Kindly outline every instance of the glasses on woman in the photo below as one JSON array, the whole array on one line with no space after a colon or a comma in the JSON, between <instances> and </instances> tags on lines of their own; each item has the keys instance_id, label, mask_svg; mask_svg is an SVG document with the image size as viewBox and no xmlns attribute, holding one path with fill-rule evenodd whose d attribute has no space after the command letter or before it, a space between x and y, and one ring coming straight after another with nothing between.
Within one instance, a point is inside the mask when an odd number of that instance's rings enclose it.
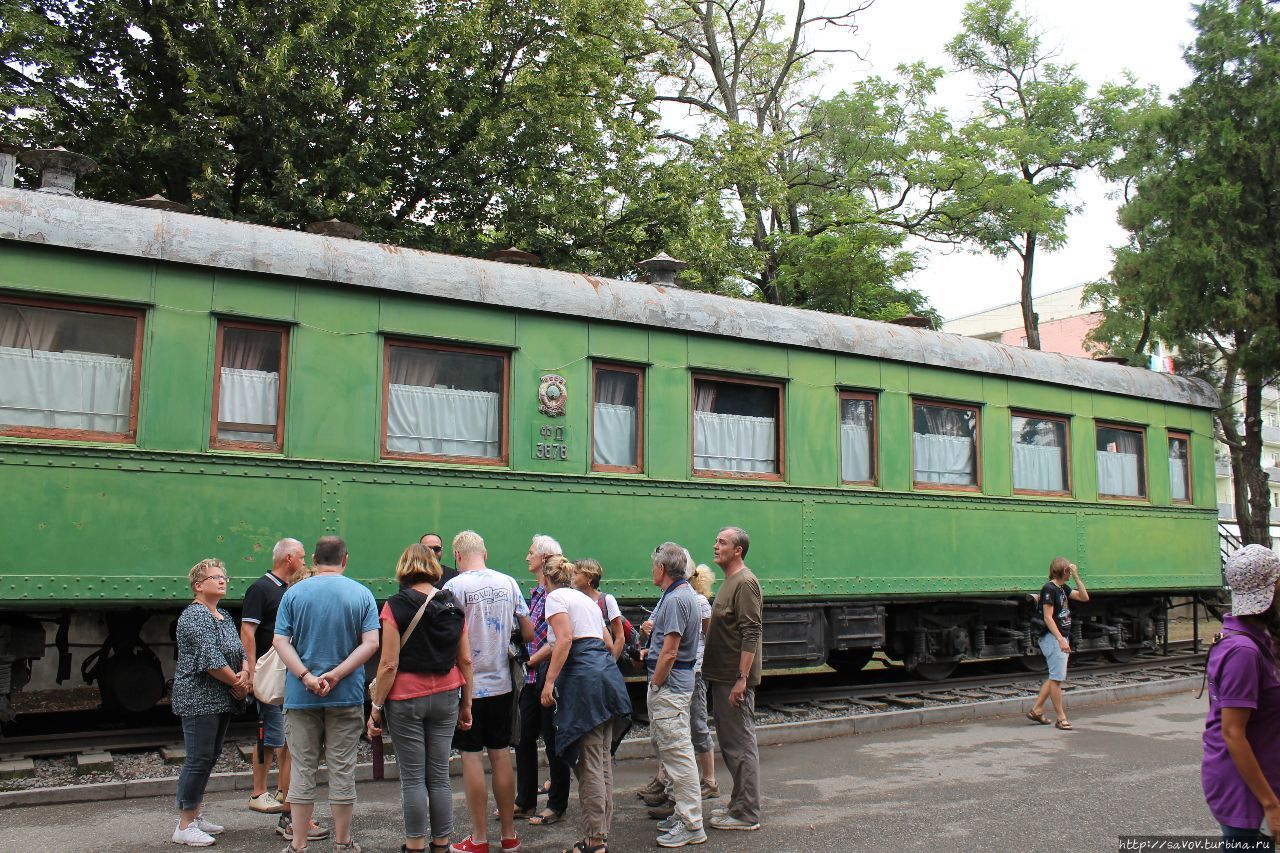
<instances>
[{"instance_id":1,"label":"glasses on woman","mask_svg":"<svg viewBox=\"0 0 1280 853\"><path fill-rule=\"evenodd\" d=\"M200 579L200 583L209 580L213 580L217 581L226 582L228 579L226 575L207 575Z\"/></svg>"}]
</instances>

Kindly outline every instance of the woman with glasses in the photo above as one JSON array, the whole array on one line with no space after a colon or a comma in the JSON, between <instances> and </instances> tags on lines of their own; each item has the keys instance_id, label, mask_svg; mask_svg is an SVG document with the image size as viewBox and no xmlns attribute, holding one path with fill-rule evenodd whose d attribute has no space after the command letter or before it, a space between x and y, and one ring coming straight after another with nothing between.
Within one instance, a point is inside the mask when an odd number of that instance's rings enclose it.
<instances>
[{"instance_id":1,"label":"woman with glasses","mask_svg":"<svg viewBox=\"0 0 1280 853\"><path fill-rule=\"evenodd\" d=\"M227 591L228 578L224 563L211 557L198 562L187 575L195 598L178 619L176 632L177 656L172 691L172 711L182 719L186 754L177 785L176 802L179 818L171 841L181 845L201 847L215 844L214 836L224 828L204 818L201 807L209 777L222 750L223 742L232 714L243 710L250 677L236 624L229 613L218 606Z\"/></svg>"}]
</instances>

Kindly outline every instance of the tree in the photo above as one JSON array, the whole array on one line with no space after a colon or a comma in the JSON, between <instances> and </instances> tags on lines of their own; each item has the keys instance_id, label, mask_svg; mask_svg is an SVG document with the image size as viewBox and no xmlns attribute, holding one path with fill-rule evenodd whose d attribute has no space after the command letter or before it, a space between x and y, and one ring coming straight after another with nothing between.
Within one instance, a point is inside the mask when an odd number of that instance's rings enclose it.
<instances>
[{"instance_id":1,"label":"tree","mask_svg":"<svg viewBox=\"0 0 1280 853\"><path fill-rule=\"evenodd\" d=\"M1205 0L1196 10L1197 39L1184 55L1195 76L1166 109L1152 110L1143 126L1131 169L1134 192L1121 211L1121 221L1131 234L1129 244L1118 252L1111 279L1092 288L1107 303L1104 322L1095 333L1095 341L1140 354L1153 338L1178 347L1182 368L1215 381L1224 406L1217 411L1218 438L1227 444L1234 478L1237 517L1243 542L1269 545L1270 496L1262 464L1262 388L1280 374L1280 167L1275 142L1280 136L1280 13L1267 0ZM1237 425L1237 399L1243 396L1243 429Z\"/></svg>"},{"instance_id":2,"label":"tree","mask_svg":"<svg viewBox=\"0 0 1280 853\"><path fill-rule=\"evenodd\" d=\"M1038 249L1056 249L1065 242L1067 217L1075 211L1066 199L1080 171L1105 164L1123 144L1119 130L1125 110L1139 101L1143 93L1131 83L1104 86L1096 96L1089 97L1086 84L1071 64L1059 64L1030 19L1013 10L1013 0L971 0L964 11L962 30L946 48L958 68L975 75L982 94L982 108L964 130L975 160L987 180L975 181L971 209L980 212L968 237L981 249L999 257L1015 254L1020 264L1020 297L1028 348L1041 348L1031 291Z\"/></svg>"}]
</instances>

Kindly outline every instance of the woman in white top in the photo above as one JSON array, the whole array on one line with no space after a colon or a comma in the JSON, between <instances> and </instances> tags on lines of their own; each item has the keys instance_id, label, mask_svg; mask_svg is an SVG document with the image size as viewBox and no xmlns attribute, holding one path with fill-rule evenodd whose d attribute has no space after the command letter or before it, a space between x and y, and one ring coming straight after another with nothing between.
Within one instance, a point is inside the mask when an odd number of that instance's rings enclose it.
<instances>
[{"instance_id":1,"label":"woman in white top","mask_svg":"<svg viewBox=\"0 0 1280 853\"><path fill-rule=\"evenodd\" d=\"M594 559L587 558L576 561L573 566L572 586L592 600L604 615L609 631L604 639L615 661L623 651L625 641L622 614L615 598L611 595L601 592L599 588L603 573L601 565Z\"/></svg>"},{"instance_id":2,"label":"woman in white top","mask_svg":"<svg viewBox=\"0 0 1280 853\"><path fill-rule=\"evenodd\" d=\"M558 755L575 770L577 776L584 838L566 853L607 853L607 841L613 814L612 765L611 755L616 731L629 724L631 708L626 686L605 641L606 627L599 605L585 594L571 587L573 565L559 556L548 558L542 569L548 593L545 604L549 644L553 649L542 696L544 707L555 706L555 748Z\"/></svg>"},{"instance_id":3,"label":"woman in white top","mask_svg":"<svg viewBox=\"0 0 1280 853\"><path fill-rule=\"evenodd\" d=\"M710 598L712 591L713 574L706 565L698 565L688 579L696 594L701 614L701 631L697 647L697 655L694 670L695 683L691 704L691 738L697 763L700 770L702 795L704 799L718 798L719 792L715 777L714 747L708 722L707 686L701 675L706 636L709 626L711 614Z\"/></svg>"}]
</instances>

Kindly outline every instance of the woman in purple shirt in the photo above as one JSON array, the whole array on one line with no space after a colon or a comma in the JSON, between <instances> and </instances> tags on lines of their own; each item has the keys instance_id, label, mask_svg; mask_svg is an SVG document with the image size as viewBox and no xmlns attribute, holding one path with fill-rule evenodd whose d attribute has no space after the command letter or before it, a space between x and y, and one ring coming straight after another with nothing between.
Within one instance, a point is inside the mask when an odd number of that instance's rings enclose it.
<instances>
[{"instance_id":1,"label":"woman in purple shirt","mask_svg":"<svg viewBox=\"0 0 1280 853\"><path fill-rule=\"evenodd\" d=\"M1277 674L1276 639L1280 634L1280 612L1276 593L1280 585L1280 560L1274 552L1259 545L1248 545L1227 559L1225 574L1232 593L1232 612L1223 619L1223 638L1212 647L1207 667L1210 704L1203 741L1202 785L1210 811L1221 826L1223 840L1241 846L1227 849L1272 849L1271 840L1260 831L1264 819L1273 833L1280 829L1280 678Z\"/></svg>"}]
</instances>

